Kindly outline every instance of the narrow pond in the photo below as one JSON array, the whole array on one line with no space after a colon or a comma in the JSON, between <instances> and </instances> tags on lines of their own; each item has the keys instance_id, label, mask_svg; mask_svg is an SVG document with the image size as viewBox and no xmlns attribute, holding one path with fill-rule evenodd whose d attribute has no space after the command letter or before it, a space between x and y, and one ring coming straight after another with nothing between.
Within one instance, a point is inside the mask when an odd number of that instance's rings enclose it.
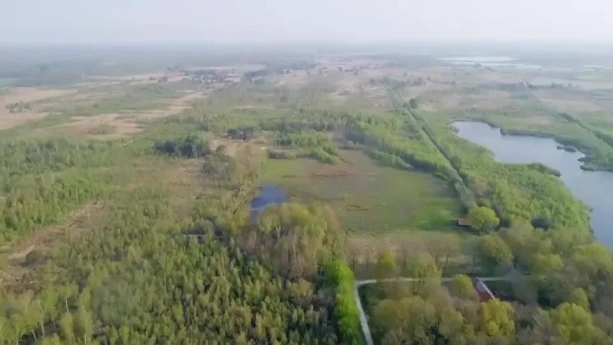
<instances>
[{"instance_id":1,"label":"narrow pond","mask_svg":"<svg viewBox=\"0 0 613 345\"><path fill-rule=\"evenodd\" d=\"M457 122L453 124L458 130L458 136L485 147L494 153L496 160L503 163L531 163L538 162L557 170L561 173L560 179L575 196L591 208L591 224L596 238L606 246L613 248L613 173L597 171L587 171L580 169L581 162L577 160L584 156L581 152L568 152L557 148L559 144L552 139L532 137L528 136L502 135L499 129L480 122Z\"/></svg>"}]
</instances>

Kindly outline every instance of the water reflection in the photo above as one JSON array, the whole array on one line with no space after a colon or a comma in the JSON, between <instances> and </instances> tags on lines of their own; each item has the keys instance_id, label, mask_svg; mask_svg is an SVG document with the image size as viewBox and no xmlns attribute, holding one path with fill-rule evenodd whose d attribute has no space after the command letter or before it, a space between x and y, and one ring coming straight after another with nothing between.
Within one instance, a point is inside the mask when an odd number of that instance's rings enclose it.
<instances>
[{"instance_id":1,"label":"water reflection","mask_svg":"<svg viewBox=\"0 0 613 345\"><path fill-rule=\"evenodd\" d=\"M474 143L485 147L494 153L496 160L503 163L530 163L539 162L559 171L561 174L560 178L573 194L592 209L591 218L591 224L596 238L605 245L613 248L613 231L610 230L613 223L613 174L608 172L594 171L587 171L580 169L581 163L577 160L585 155L579 152L568 152L557 148L560 144L552 139L526 136L512 136L502 135L499 129L491 127L485 123L477 122L457 122L453 124L458 130L458 135Z\"/></svg>"}]
</instances>

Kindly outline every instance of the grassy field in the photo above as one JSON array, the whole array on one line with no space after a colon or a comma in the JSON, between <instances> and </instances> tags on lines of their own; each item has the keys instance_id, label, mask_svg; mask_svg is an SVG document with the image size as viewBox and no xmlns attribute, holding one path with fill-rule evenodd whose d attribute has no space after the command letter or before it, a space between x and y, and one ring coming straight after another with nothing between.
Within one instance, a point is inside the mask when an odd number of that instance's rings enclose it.
<instances>
[{"instance_id":1,"label":"grassy field","mask_svg":"<svg viewBox=\"0 0 613 345\"><path fill-rule=\"evenodd\" d=\"M459 216L461 205L447 185L426 173L402 170L380 166L361 152L344 150L341 154L345 162L335 165L322 164L312 160L268 160L263 172L262 181L276 183L285 189L292 200L308 202L329 203L336 212L343 226L351 231L376 233L412 230L448 230L453 228L453 220Z\"/></svg>"}]
</instances>

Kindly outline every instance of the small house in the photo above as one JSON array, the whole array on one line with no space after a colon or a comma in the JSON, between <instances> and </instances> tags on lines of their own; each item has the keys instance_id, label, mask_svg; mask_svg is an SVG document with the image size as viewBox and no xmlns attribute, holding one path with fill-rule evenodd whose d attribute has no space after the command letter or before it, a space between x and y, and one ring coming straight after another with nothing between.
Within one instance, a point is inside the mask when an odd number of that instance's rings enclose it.
<instances>
[{"instance_id":1,"label":"small house","mask_svg":"<svg viewBox=\"0 0 613 345\"><path fill-rule=\"evenodd\" d=\"M484 281L478 278L474 278L472 279L473 285L478 295L480 303L481 302L486 302L496 298L489 288L487 286Z\"/></svg>"}]
</instances>

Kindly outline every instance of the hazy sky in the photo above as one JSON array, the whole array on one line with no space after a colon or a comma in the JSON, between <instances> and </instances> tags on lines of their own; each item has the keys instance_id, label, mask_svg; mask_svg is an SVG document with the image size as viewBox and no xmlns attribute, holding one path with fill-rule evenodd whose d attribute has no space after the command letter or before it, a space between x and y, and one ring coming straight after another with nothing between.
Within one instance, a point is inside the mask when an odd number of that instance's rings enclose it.
<instances>
[{"instance_id":1,"label":"hazy sky","mask_svg":"<svg viewBox=\"0 0 613 345\"><path fill-rule=\"evenodd\" d=\"M312 41L382 41L391 42L440 41L490 41L525 40L613 42L613 0L289 0L0 0L0 42L102 42L151 41L263 42Z\"/></svg>"}]
</instances>

